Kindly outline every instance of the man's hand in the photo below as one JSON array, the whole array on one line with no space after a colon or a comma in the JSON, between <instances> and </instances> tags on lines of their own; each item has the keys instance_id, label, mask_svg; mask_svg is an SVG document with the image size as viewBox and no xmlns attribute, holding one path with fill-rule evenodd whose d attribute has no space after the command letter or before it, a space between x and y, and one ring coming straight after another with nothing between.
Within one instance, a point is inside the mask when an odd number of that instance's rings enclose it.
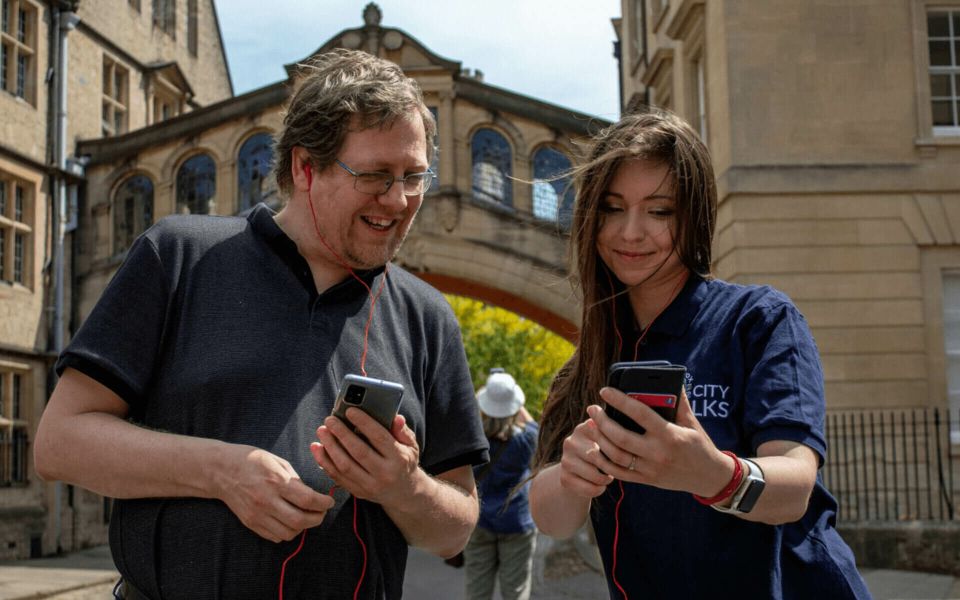
<instances>
[{"instance_id":1,"label":"man's hand","mask_svg":"<svg viewBox=\"0 0 960 600\"><path fill-rule=\"evenodd\" d=\"M276 542L293 539L303 530L319 525L335 502L332 497L320 493L305 485L289 462L264 450L249 446L229 445L224 448L221 458L228 467L217 477L218 496L240 520L245 526L263 538Z\"/></svg>"},{"instance_id":2,"label":"man's hand","mask_svg":"<svg viewBox=\"0 0 960 600\"><path fill-rule=\"evenodd\" d=\"M351 406L346 413L349 420L368 441L355 434L347 424L335 417L327 417L323 425L318 428L317 436L320 441L311 444L311 451L318 463L336 483L356 497L385 505L404 502L414 495L421 478L426 476L419 468L419 448L413 431L407 427L403 415L395 416L390 432L360 409Z\"/></svg>"}]
</instances>

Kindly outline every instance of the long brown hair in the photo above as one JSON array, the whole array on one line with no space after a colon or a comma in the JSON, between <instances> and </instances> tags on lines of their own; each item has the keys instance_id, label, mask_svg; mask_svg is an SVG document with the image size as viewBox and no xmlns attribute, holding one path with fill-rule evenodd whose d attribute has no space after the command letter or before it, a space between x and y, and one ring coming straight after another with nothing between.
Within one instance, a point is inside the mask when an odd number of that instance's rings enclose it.
<instances>
[{"instance_id":1,"label":"long brown hair","mask_svg":"<svg viewBox=\"0 0 960 600\"><path fill-rule=\"evenodd\" d=\"M572 174L577 193L570 238L571 271L575 288L579 288L582 298L582 315L579 341L572 357L560 370L552 383L542 415L539 443L533 466L537 470L560 459L563 441L586 416L586 407L598 400L598 392L605 384L606 369L616 358L615 328L610 303L627 289L607 268L597 253L597 237L601 222L599 205L617 169L627 160L637 159L667 166L676 200L675 248L684 266L701 277L710 277L712 241L716 219L717 193L709 152L694 130L676 115L659 109L647 109L646 112L624 116L616 123L596 135L587 161L573 170Z\"/></svg>"}]
</instances>

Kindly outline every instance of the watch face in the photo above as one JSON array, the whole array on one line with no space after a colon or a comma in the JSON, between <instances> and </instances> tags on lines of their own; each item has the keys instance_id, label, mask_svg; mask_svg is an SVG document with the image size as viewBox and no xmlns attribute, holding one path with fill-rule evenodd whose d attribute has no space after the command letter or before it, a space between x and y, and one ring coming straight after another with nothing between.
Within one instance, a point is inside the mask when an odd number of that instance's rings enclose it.
<instances>
[{"instance_id":1,"label":"watch face","mask_svg":"<svg viewBox=\"0 0 960 600\"><path fill-rule=\"evenodd\" d=\"M736 508L740 512L745 513L749 513L752 509L760 496L765 486L765 482L761 479L755 479L751 478L749 481L748 486Z\"/></svg>"}]
</instances>

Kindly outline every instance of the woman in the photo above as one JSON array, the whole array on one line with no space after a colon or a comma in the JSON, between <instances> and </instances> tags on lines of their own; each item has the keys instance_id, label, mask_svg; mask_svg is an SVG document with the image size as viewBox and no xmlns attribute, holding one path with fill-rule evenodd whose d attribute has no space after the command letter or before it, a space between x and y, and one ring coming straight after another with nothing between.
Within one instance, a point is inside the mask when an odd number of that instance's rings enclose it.
<instances>
[{"instance_id":1,"label":"woman","mask_svg":"<svg viewBox=\"0 0 960 600\"><path fill-rule=\"evenodd\" d=\"M855 566L853 555L834 528L836 504L816 474L825 456L823 379L816 348L804 318L785 295L768 287L736 285L711 278L711 248L717 209L716 186L707 149L688 125L672 114L656 111L626 117L598 135L588 161L575 172L578 194L571 237L576 272L583 295L581 338L573 356L555 378L545 407L530 496L532 515L541 532L557 537L571 536L590 515L604 564L611 598L869 598L869 593ZM668 423L648 407L605 385L607 368L616 361L663 360L687 366L687 376L675 423ZM633 419L647 431L640 435L623 428L604 413L600 400Z\"/></svg>"},{"instance_id":2,"label":"woman","mask_svg":"<svg viewBox=\"0 0 960 600\"><path fill-rule=\"evenodd\" d=\"M530 464L536 445L539 427L524 407L524 393L513 377L502 370L494 368L477 394L484 430L490 445L490 462L473 470L482 506L479 521L464 551L466 571L466 596L468 600L488 600L492 598L496 579L499 574L501 596L505 600L526 600L530 598L532 583L532 566L537 532L529 511L528 498L529 483L518 489L518 485L530 476Z\"/></svg>"}]
</instances>

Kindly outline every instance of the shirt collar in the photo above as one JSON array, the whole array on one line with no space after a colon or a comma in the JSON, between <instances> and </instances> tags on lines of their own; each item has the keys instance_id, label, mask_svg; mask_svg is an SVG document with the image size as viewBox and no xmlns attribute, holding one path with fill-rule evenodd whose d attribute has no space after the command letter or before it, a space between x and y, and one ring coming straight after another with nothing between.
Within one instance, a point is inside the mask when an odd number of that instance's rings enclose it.
<instances>
[{"instance_id":1,"label":"shirt collar","mask_svg":"<svg viewBox=\"0 0 960 600\"><path fill-rule=\"evenodd\" d=\"M260 203L252 209L247 218L253 232L265 242L291 269L303 285L310 291L312 296L318 296L316 288L307 262L300 253L296 245L277 224L274 217L276 213L264 203ZM323 296L331 296L338 297L343 294L350 295L357 292L367 293L366 289L353 277L347 277L345 280L333 286L324 292ZM370 287L378 275L384 272L385 265L371 269L354 271L359 278Z\"/></svg>"},{"instance_id":2,"label":"shirt collar","mask_svg":"<svg viewBox=\"0 0 960 600\"><path fill-rule=\"evenodd\" d=\"M691 273L680 292L668 306L656 319L651 326L651 330L676 337L683 336L699 312L707 294L708 282L699 275Z\"/></svg>"}]
</instances>

